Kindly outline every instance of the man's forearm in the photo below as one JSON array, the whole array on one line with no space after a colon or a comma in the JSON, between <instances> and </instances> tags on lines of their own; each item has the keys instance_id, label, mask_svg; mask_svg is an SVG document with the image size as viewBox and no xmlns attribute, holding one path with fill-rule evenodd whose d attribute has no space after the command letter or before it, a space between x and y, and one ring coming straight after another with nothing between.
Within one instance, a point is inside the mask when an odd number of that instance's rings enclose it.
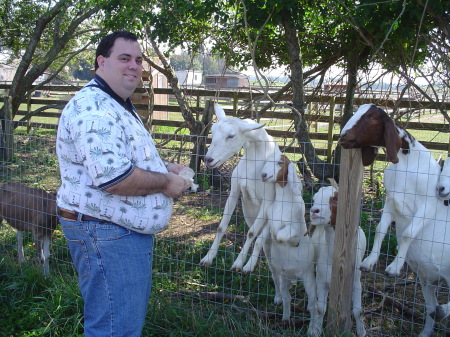
<instances>
[{"instance_id":1,"label":"man's forearm","mask_svg":"<svg viewBox=\"0 0 450 337\"><path fill-rule=\"evenodd\" d=\"M145 195L162 192L166 189L169 183L169 179L166 174L162 173L147 171L136 167L132 173L128 177L116 184L106 189L106 191L112 194L127 196L138 196Z\"/></svg>"}]
</instances>

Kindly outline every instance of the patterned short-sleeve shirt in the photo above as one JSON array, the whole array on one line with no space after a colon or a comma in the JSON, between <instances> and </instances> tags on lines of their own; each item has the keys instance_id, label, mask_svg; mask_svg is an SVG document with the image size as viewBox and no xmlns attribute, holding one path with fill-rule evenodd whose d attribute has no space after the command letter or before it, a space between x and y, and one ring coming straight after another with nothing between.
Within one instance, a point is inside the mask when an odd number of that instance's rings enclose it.
<instances>
[{"instance_id":1,"label":"patterned short-sleeve shirt","mask_svg":"<svg viewBox=\"0 0 450 337\"><path fill-rule=\"evenodd\" d=\"M108 193L104 189L128 177L136 167L150 171L167 173L167 170L155 147L153 140L141 121L103 90L88 84L71 99L63 110L59 123L56 148L62 182L57 195L57 203L59 207L71 210L115 223L140 233L151 234L159 232L165 228L172 212L172 199L161 193L157 193L143 196L121 196Z\"/></svg>"}]
</instances>

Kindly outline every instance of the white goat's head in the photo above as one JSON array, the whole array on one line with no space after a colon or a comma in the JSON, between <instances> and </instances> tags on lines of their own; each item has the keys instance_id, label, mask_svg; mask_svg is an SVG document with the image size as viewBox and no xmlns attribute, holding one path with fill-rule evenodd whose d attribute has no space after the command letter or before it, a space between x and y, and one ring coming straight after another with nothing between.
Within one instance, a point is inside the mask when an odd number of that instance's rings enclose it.
<instances>
[{"instance_id":1,"label":"white goat's head","mask_svg":"<svg viewBox=\"0 0 450 337\"><path fill-rule=\"evenodd\" d=\"M302 196L302 184L297 174L295 164L293 163L284 155L279 151L274 151L273 156L267 159L265 164L261 172L261 178L263 182L267 182L278 183L282 187L289 186L293 194L297 196Z\"/></svg>"},{"instance_id":2,"label":"white goat's head","mask_svg":"<svg viewBox=\"0 0 450 337\"><path fill-rule=\"evenodd\" d=\"M208 168L214 168L219 166L230 158L242 148L248 139L247 138L247 133L261 128L265 126L250 120L242 120L235 117L226 117L225 113L222 107L216 103L215 106L215 113L219 121L215 123L211 127L212 141L206 154L204 160L205 163Z\"/></svg>"},{"instance_id":3,"label":"white goat's head","mask_svg":"<svg viewBox=\"0 0 450 337\"><path fill-rule=\"evenodd\" d=\"M312 225L321 226L328 226L330 225L334 227L336 221L337 205L337 188L334 186L328 186L322 187L314 194L313 199L313 204L310 210L310 219Z\"/></svg>"},{"instance_id":4,"label":"white goat's head","mask_svg":"<svg viewBox=\"0 0 450 337\"><path fill-rule=\"evenodd\" d=\"M385 147L389 160L393 163L398 163L399 160L397 154L398 151L402 145L402 138L409 135L405 130L403 135L399 135L399 130L392 119L388 116L386 112L373 104L366 104L361 106L345 125L341 132L339 142L343 148L347 149L354 148L361 148L363 165L369 165L373 163L377 154L377 147Z\"/></svg>"},{"instance_id":5,"label":"white goat's head","mask_svg":"<svg viewBox=\"0 0 450 337\"><path fill-rule=\"evenodd\" d=\"M447 200L450 199L450 157L444 161L443 167L438 181L438 183L436 188L437 190L437 194L438 198Z\"/></svg>"}]
</instances>

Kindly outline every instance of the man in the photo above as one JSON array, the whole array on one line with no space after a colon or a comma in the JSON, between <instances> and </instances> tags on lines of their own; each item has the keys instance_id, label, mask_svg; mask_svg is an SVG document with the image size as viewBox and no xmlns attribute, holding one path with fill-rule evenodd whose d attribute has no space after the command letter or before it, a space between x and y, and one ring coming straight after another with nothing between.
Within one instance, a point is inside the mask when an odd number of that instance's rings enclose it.
<instances>
[{"instance_id":1,"label":"man","mask_svg":"<svg viewBox=\"0 0 450 337\"><path fill-rule=\"evenodd\" d=\"M177 175L185 166L165 162L159 157L151 137L138 116L129 98L141 80L142 68L142 52L136 36L130 32L118 31L103 38L97 47L95 63L95 78L70 100L61 115L57 138L57 150L62 182L57 197L58 210L61 223L79 279L79 284L84 302L84 336L123 336L129 337L141 335L151 288L153 235L164 229L172 213L172 198L179 197L188 186L188 181Z\"/></svg>"}]
</instances>

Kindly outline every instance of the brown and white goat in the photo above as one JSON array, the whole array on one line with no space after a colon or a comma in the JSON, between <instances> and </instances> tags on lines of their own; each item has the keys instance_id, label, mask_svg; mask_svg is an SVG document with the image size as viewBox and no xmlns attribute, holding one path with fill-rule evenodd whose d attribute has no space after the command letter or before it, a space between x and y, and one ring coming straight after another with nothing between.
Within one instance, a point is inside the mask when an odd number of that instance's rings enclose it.
<instances>
[{"instance_id":1,"label":"brown and white goat","mask_svg":"<svg viewBox=\"0 0 450 337\"><path fill-rule=\"evenodd\" d=\"M398 253L393 262L386 268L386 272L392 276L399 275L404 264L407 252L412 240L427 226L432 224L436 210L435 204L436 196L436 187L440 172L440 166L429 151L405 130L399 126L381 109L372 104L367 104L360 107L353 117L349 120L341 132L339 143L345 148L361 148L363 165L370 165L375 159L378 147L385 147L389 159L392 163L384 170L384 185L386 189L386 199L380 222L377 228L375 239L371 254L364 260L361 267L369 271L377 261L380 253L381 243L391 223L396 222L399 248Z\"/></svg>"},{"instance_id":2,"label":"brown and white goat","mask_svg":"<svg viewBox=\"0 0 450 337\"><path fill-rule=\"evenodd\" d=\"M392 163L384 171L384 183L386 190L386 200L380 221L377 227L372 252L362 263L361 268L370 271L380 256L381 243L392 221L396 222L396 234L399 244L398 255L385 271L392 275L398 275L405 260L412 270L417 273L421 284L427 312L425 326L419 337L431 336L436 318L448 317L450 313L450 303L438 306L435 283L444 278L450 285L450 208L445 206L443 201L437 198L436 189L441 167L427 149L402 128L396 125L383 110L373 105L362 105L341 132L340 143L345 148L362 148L363 164L368 165L376 158L375 146L386 147L389 159Z\"/></svg>"},{"instance_id":3,"label":"brown and white goat","mask_svg":"<svg viewBox=\"0 0 450 337\"><path fill-rule=\"evenodd\" d=\"M17 230L18 258L20 263L25 261L23 246L23 232L31 232L32 234L38 256L43 265L45 275L49 275L49 261L51 236L59 221L56 211L56 199L55 195L50 194L41 189L32 188L16 182L8 182L0 185L0 221L3 219L7 221L9 225Z\"/></svg>"},{"instance_id":4,"label":"brown and white goat","mask_svg":"<svg viewBox=\"0 0 450 337\"><path fill-rule=\"evenodd\" d=\"M328 186L322 187L317 191L313 197L313 204L310 210L310 214L311 224L316 226L312 236L315 252L316 274L316 282L318 302L318 324L322 325L327 306L327 301L329 290L329 285L331 281L332 271L337 205L338 192L337 191L337 183L333 186ZM361 274L360 267L366 248L366 238L363 230L359 227L358 232L357 251L355 263L355 271L353 284L352 301L352 312L356 322L356 328L357 336L361 337L366 335L363 319Z\"/></svg>"},{"instance_id":5,"label":"brown and white goat","mask_svg":"<svg viewBox=\"0 0 450 337\"><path fill-rule=\"evenodd\" d=\"M277 149L266 162L261 172L261 178L267 185L275 185L275 197L265 210L263 217L256 219L252 228L253 232L251 237L263 236L270 244L270 253L268 257L268 261L275 287L276 294L274 304L283 304L283 321L289 321L291 310L291 296L289 290L293 282L303 281L304 287L308 300L307 308L311 315L311 319L308 330L308 335L319 336L321 328L317 323L317 298L314 271L314 248L309 235L303 235L307 230L305 218L305 205L302 196L302 184L297 174L295 165ZM238 259L242 258L241 264L245 259L252 240L248 240L239 254Z\"/></svg>"}]
</instances>

